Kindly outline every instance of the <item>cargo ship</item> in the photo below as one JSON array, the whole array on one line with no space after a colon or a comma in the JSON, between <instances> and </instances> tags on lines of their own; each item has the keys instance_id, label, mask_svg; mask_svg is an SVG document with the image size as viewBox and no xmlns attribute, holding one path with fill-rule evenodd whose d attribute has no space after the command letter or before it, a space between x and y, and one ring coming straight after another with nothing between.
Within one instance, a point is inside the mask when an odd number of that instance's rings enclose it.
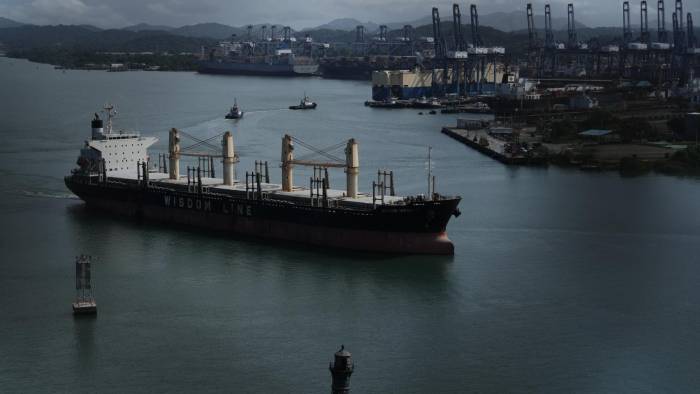
<instances>
[{"instance_id":1,"label":"cargo ship","mask_svg":"<svg viewBox=\"0 0 700 394\"><path fill-rule=\"evenodd\" d=\"M288 135L282 138L281 184L270 183L267 161L264 168L256 162L256 171L246 172L245 181L235 179L237 161L231 132L222 133L220 151L202 160L203 153L192 152L190 147L182 147L180 139L190 135L173 128L169 134L169 153L158 157L158 166L152 168L147 149L157 141L152 137L142 137L138 133L112 132L112 114L110 110L107 130L103 129L103 121L97 114L92 121L92 133L80 153L77 167L65 179L66 186L89 206L115 213L145 220L198 227L238 236L252 236L272 242L285 242L362 251L407 254L454 254L454 246L447 236L446 227L452 216L458 216L460 197L444 196L434 191L434 178L429 175L428 194L404 197L395 195L393 172L378 171L370 193L358 192L359 160L358 143L353 139L335 146L344 150L344 157L324 152L328 162L315 162L295 157L295 144L309 148L309 144ZM296 166L314 166L314 176L309 179L308 188L293 185L293 173ZM347 186L342 190L331 189L327 169L344 168ZM180 174L180 159L187 156L197 156L199 163L211 163L187 169L187 177ZM222 178L215 178L214 156L223 162ZM202 146L203 140L193 145Z\"/></svg>"},{"instance_id":2,"label":"cargo ship","mask_svg":"<svg viewBox=\"0 0 700 394\"><path fill-rule=\"evenodd\" d=\"M248 57L233 59L217 59L200 61L198 65L198 72L205 74L251 75L262 76L312 76L317 74L319 67L311 58L291 56L274 56Z\"/></svg>"},{"instance_id":3,"label":"cargo ship","mask_svg":"<svg viewBox=\"0 0 700 394\"><path fill-rule=\"evenodd\" d=\"M441 92L438 88L444 85L442 82L443 69L429 70L425 70L418 68L411 70L390 70L374 71L372 74L372 99L376 101L384 101L390 99L406 100L417 99L436 96Z\"/></svg>"},{"instance_id":4,"label":"cargo ship","mask_svg":"<svg viewBox=\"0 0 700 394\"><path fill-rule=\"evenodd\" d=\"M318 74L319 64L311 57L295 55L291 48L269 49L272 44L268 42L264 43L265 50L260 51L255 48L261 47L257 43L249 42L223 41L214 49L207 54L203 53L198 64L198 73L210 74L252 75L265 76L309 76Z\"/></svg>"}]
</instances>

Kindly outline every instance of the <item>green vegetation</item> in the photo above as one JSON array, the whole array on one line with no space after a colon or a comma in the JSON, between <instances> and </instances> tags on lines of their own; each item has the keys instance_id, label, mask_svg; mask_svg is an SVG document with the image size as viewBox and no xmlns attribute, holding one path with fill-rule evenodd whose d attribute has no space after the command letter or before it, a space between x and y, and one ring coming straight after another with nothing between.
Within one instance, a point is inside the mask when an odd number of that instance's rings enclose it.
<instances>
[{"instance_id":1,"label":"green vegetation","mask_svg":"<svg viewBox=\"0 0 700 394\"><path fill-rule=\"evenodd\" d=\"M588 117L588 118L581 122L580 126L582 130L597 129L613 129L619 125L620 121L613 113L607 110L598 109L592 112Z\"/></svg>"},{"instance_id":2,"label":"green vegetation","mask_svg":"<svg viewBox=\"0 0 700 394\"><path fill-rule=\"evenodd\" d=\"M554 121L550 123L547 140L555 142L565 141L575 139L578 131L577 125L570 119L566 118L566 119Z\"/></svg>"},{"instance_id":3,"label":"green vegetation","mask_svg":"<svg viewBox=\"0 0 700 394\"><path fill-rule=\"evenodd\" d=\"M0 29L0 40L6 48L8 56L28 59L35 62L46 63L71 68L98 67L116 63L128 64L132 68L144 68L156 66L163 70L194 70L196 66L196 58L190 53L199 53L201 47L215 44L216 40L209 38L186 37L159 31L149 31L137 32L122 30L97 30L84 26L60 26L25 26L13 28Z\"/></svg>"},{"instance_id":4,"label":"green vegetation","mask_svg":"<svg viewBox=\"0 0 700 394\"><path fill-rule=\"evenodd\" d=\"M130 69L145 69L156 66L162 71L191 71L196 70L197 57L190 54L140 54L91 52L83 50L68 50L51 48L51 49L18 50L9 52L8 56L27 59L34 62L51 64L67 68L88 68L107 69L111 64L118 63L126 65Z\"/></svg>"},{"instance_id":5,"label":"green vegetation","mask_svg":"<svg viewBox=\"0 0 700 394\"><path fill-rule=\"evenodd\" d=\"M622 142L643 141L652 141L660 139L660 134L646 119L637 117L627 118L622 118L609 111L600 109L594 111L585 119L577 123L572 120L567 118L560 120L552 121L549 126L548 140L556 142L570 141L578 138L577 134L582 131L593 129L599 129L610 130L619 135Z\"/></svg>"},{"instance_id":6,"label":"green vegetation","mask_svg":"<svg viewBox=\"0 0 700 394\"><path fill-rule=\"evenodd\" d=\"M661 172L672 174L691 174L695 175L700 174L700 146L694 145L684 150L679 151L674 154L671 159L661 164L657 169Z\"/></svg>"}]
</instances>

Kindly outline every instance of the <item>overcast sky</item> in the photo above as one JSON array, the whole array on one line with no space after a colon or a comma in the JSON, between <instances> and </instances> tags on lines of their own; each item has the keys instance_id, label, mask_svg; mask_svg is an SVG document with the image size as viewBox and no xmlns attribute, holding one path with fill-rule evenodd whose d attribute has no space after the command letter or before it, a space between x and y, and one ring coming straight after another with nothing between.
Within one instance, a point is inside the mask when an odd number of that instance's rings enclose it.
<instances>
[{"instance_id":1,"label":"overcast sky","mask_svg":"<svg viewBox=\"0 0 700 394\"><path fill-rule=\"evenodd\" d=\"M237 26L260 23L269 23L289 25L297 29L316 26L337 18L348 17L378 23L405 22L430 15L432 5L437 5L444 15L450 14L452 1L432 0L306 0L302 1L270 0L49 0L0 0L0 15L17 21L36 24L90 24L105 28L121 27L142 22L174 26L206 22L216 22ZM574 1L577 20L590 26L606 26L621 25L621 0L582 0ZM482 14L500 11L508 12L524 8L528 1L514 0L474 0ZM566 4L569 0L551 0L554 17L566 17ZM685 0L685 12L693 12L700 25L700 0ZM631 4L633 24L638 20L639 1L633 0ZM667 24L669 28L674 0L666 0ZM656 20L656 0L649 0L650 20ZM543 13L544 2L534 2L536 13ZM468 3L460 3L463 14L468 13Z\"/></svg>"}]
</instances>

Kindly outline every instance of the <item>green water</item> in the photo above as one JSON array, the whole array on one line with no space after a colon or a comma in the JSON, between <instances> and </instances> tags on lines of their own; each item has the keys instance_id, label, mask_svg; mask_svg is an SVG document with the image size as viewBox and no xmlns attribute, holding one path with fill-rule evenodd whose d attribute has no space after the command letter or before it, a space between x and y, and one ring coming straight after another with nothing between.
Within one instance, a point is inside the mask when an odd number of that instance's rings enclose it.
<instances>
[{"instance_id":1,"label":"green water","mask_svg":"<svg viewBox=\"0 0 700 394\"><path fill-rule=\"evenodd\" d=\"M353 353L357 368L351 380L354 393L569 392L690 392L700 387L700 179L657 176L623 178L613 172L592 174L553 168L507 168L439 133L441 126L455 123L455 116L418 116L416 111L382 111L362 106L371 91L368 83L325 80L206 76L186 73L60 71L19 60L0 58L0 249L0 392L271 392L320 393L330 391L328 362L341 343ZM461 216L451 221L447 230L457 249L454 257L392 257L290 247L132 221L89 211L64 188L62 177L73 168L80 146L89 135L89 118L108 100L118 107L117 125L161 138L153 153L166 149L168 128L177 127L204 138L232 129L240 159L239 171L252 170L254 160L270 160L273 182L279 182L278 162L281 136L287 132L318 146L329 146L353 136L360 144L362 190L369 190L374 171L380 167L394 169L399 194L425 193L426 146L432 146L438 192L462 195ZM92 254L99 315L96 319L73 319L70 305L74 296L74 255ZM316 111L287 111L305 91L320 104ZM246 115L239 123L222 119L236 96ZM332 186L341 186L343 173L334 174ZM296 182L308 181L309 174L299 170Z\"/></svg>"}]
</instances>

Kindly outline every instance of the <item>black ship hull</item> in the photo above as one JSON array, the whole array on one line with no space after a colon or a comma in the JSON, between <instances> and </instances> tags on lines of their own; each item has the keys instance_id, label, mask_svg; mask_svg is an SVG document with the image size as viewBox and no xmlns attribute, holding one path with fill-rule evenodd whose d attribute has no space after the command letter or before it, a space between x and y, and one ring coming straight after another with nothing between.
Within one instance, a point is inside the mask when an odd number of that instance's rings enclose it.
<instances>
[{"instance_id":1,"label":"black ship hull","mask_svg":"<svg viewBox=\"0 0 700 394\"><path fill-rule=\"evenodd\" d=\"M223 194L191 192L161 187L145 187L134 180L99 182L94 178L74 175L64 178L69 189L89 205L115 213L147 220L186 225L234 234L305 244L363 251L408 254L454 254L454 247L446 233L446 226L451 216L457 212L458 198L411 202L405 205L378 205L374 208L322 207L299 204L288 201L263 198L252 193L250 198L240 198Z\"/></svg>"},{"instance_id":2,"label":"black ship hull","mask_svg":"<svg viewBox=\"0 0 700 394\"><path fill-rule=\"evenodd\" d=\"M318 65L314 64L299 64L297 65L289 63L243 63L227 62L203 61L199 63L198 72L204 74L236 75L259 76L279 76L284 77L307 76L312 76L316 74L318 70Z\"/></svg>"}]
</instances>

